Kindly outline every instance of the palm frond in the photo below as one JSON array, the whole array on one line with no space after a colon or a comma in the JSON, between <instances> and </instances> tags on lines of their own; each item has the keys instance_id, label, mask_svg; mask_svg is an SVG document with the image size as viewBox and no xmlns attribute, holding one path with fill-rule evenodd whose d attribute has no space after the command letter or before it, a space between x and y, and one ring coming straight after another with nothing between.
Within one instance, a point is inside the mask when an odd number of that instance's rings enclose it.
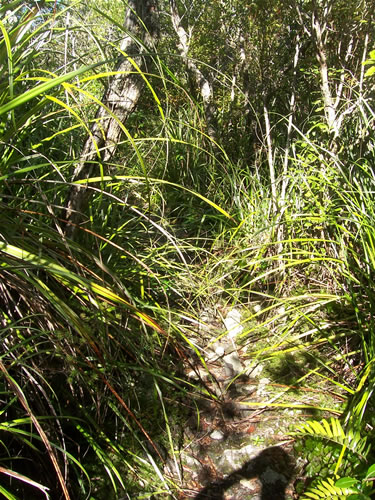
<instances>
[{"instance_id":1,"label":"palm frond","mask_svg":"<svg viewBox=\"0 0 375 500\"><path fill-rule=\"evenodd\" d=\"M345 500L354 493L358 493L359 492L350 488L341 488L335 485L335 482L330 477L325 480L321 480L315 487L309 489L301 498L301 500L319 500L323 499L340 500Z\"/></svg>"},{"instance_id":2,"label":"palm frond","mask_svg":"<svg viewBox=\"0 0 375 500\"><path fill-rule=\"evenodd\" d=\"M361 459L365 460L370 448L370 444L367 443L367 437L362 437L359 431L357 431L351 428L344 430L338 418L331 417L329 421L325 419L321 420L321 422L311 420L296 426L296 432L292 434L312 437L328 441L336 444L358 455Z\"/></svg>"}]
</instances>

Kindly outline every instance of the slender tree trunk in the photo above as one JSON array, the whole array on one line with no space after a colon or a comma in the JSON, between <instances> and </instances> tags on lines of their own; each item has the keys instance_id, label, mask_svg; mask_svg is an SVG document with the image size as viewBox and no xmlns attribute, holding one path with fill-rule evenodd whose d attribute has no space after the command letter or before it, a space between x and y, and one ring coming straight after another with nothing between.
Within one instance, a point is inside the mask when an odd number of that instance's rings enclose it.
<instances>
[{"instance_id":1,"label":"slender tree trunk","mask_svg":"<svg viewBox=\"0 0 375 500\"><path fill-rule=\"evenodd\" d=\"M312 20L313 33L315 34L315 38L317 49L317 57L321 78L321 88L326 119L329 130L333 132L335 137L338 133L336 116L336 112L332 95L329 83L328 71L328 67L325 48L322 37L323 31L317 15L314 14Z\"/></svg>"},{"instance_id":2,"label":"slender tree trunk","mask_svg":"<svg viewBox=\"0 0 375 500\"><path fill-rule=\"evenodd\" d=\"M275 216L277 212L277 199L276 180L273 149L272 145L271 130L268 109L265 101L263 107L264 120L265 124L266 134L266 142L267 156L270 178L271 187L272 203L272 214Z\"/></svg>"},{"instance_id":3,"label":"slender tree trunk","mask_svg":"<svg viewBox=\"0 0 375 500\"><path fill-rule=\"evenodd\" d=\"M297 70L298 60L299 62L300 45L299 36L297 36L294 58L293 63L293 75L292 92L290 97L289 108L289 114L287 128L287 133L285 150L283 164L283 174L281 190L280 199L280 205L282 209L284 206L286 195L286 191L288 184L288 172L289 158L291 138L292 136L293 122L295 111L295 99L296 101L295 85Z\"/></svg>"},{"instance_id":4,"label":"slender tree trunk","mask_svg":"<svg viewBox=\"0 0 375 500\"><path fill-rule=\"evenodd\" d=\"M115 152L123 132L123 124L135 108L142 92L144 81L141 74L151 62L151 58L145 58L150 51L154 52L154 47L157 41L158 35L157 9L156 0L128 0L128 6L125 18L124 27L125 34L120 47L121 54L116 69L116 74L111 80L102 98L101 105L98 109L89 134L85 141L79 161L74 171L72 181L80 180L94 176L99 175L100 166L108 162ZM81 222L88 204L90 190L85 186L73 185L68 195L63 216L67 223L65 232L68 237L73 237L76 231L77 225Z\"/></svg>"},{"instance_id":5,"label":"slender tree trunk","mask_svg":"<svg viewBox=\"0 0 375 500\"><path fill-rule=\"evenodd\" d=\"M170 8L172 24L178 38L177 46L184 64L185 64L190 78L198 89L202 100L206 116L208 130L208 134L213 140L216 137L215 116L213 101L213 90L211 82L206 78L192 59L188 55L191 34L186 31L182 24L180 15L175 0L170 0Z\"/></svg>"},{"instance_id":6,"label":"slender tree trunk","mask_svg":"<svg viewBox=\"0 0 375 500\"><path fill-rule=\"evenodd\" d=\"M297 36L293 64L293 72L292 91L289 103L289 113L287 127L287 132L286 143L283 162L283 168L281 188L279 202L279 208L277 232L278 247L277 250L279 255L281 255L283 250L283 245L281 242L284 238L284 226L281 222L285 211L286 194L289 181L288 170L291 139L292 138L293 122L295 111L295 102L296 100L295 85L300 49L300 43L299 36Z\"/></svg>"}]
</instances>

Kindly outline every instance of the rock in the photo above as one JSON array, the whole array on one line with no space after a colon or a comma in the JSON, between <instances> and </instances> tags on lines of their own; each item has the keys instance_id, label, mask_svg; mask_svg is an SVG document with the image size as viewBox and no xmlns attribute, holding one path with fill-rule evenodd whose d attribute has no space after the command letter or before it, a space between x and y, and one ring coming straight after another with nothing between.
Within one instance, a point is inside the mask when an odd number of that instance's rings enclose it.
<instances>
[{"instance_id":1,"label":"rock","mask_svg":"<svg viewBox=\"0 0 375 500\"><path fill-rule=\"evenodd\" d=\"M205 358L204 356L205 361L211 361L215 359L217 357L217 353L213 350L212 349L208 349L207 348Z\"/></svg>"},{"instance_id":2,"label":"rock","mask_svg":"<svg viewBox=\"0 0 375 500\"><path fill-rule=\"evenodd\" d=\"M201 464L197 458L196 460L196 458L186 454L187 455L183 454L182 457L182 461L187 465L190 467L193 467L198 470L201 468Z\"/></svg>"},{"instance_id":3,"label":"rock","mask_svg":"<svg viewBox=\"0 0 375 500\"><path fill-rule=\"evenodd\" d=\"M214 430L210 435L211 439L218 440L222 440L224 437L224 433L219 430Z\"/></svg>"},{"instance_id":4,"label":"rock","mask_svg":"<svg viewBox=\"0 0 375 500\"><path fill-rule=\"evenodd\" d=\"M218 465L222 469L227 471L229 465L229 471L232 471L241 468L243 464L253 457L259 452L259 448L250 444L239 449L226 449L223 453Z\"/></svg>"},{"instance_id":5,"label":"rock","mask_svg":"<svg viewBox=\"0 0 375 500\"><path fill-rule=\"evenodd\" d=\"M249 368L247 368L246 372L248 376L252 376L250 377L255 378L259 377L259 376L263 370L263 364L262 366L259 362L256 366Z\"/></svg>"},{"instance_id":6,"label":"rock","mask_svg":"<svg viewBox=\"0 0 375 500\"><path fill-rule=\"evenodd\" d=\"M200 322L204 323L203 327L204 326L209 329L210 322L211 324L215 318L215 312L213 308L206 308L201 311L200 314L199 318Z\"/></svg>"},{"instance_id":7,"label":"rock","mask_svg":"<svg viewBox=\"0 0 375 500\"><path fill-rule=\"evenodd\" d=\"M256 479L241 479L240 482L241 486L249 490L249 491L258 489L259 491L259 487L258 480ZM254 500L254 497L251 498ZM257 498L259 498L258 496Z\"/></svg>"},{"instance_id":8,"label":"rock","mask_svg":"<svg viewBox=\"0 0 375 500\"><path fill-rule=\"evenodd\" d=\"M215 354L216 352L217 356L223 356L225 352L225 348L220 344L218 344L215 349Z\"/></svg>"},{"instance_id":9,"label":"rock","mask_svg":"<svg viewBox=\"0 0 375 500\"><path fill-rule=\"evenodd\" d=\"M262 378L259 382L256 394L257 394L258 397L261 397L267 395L267 393L266 386L271 383L270 379L266 378Z\"/></svg>"},{"instance_id":10,"label":"rock","mask_svg":"<svg viewBox=\"0 0 375 500\"><path fill-rule=\"evenodd\" d=\"M223 358L226 376L231 377L235 376L239 374L243 371L243 367L240 360L238 353L234 351L234 352L230 353Z\"/></svg>"},{"instance_id":11,"label":"rock","mask_svg":"<svg viewBox=\"0 0 375 500\"><path fill-rule=\"evenodd\" d=\"M232 339L236 338L239 334L241 334L243 330L243 326L241 324L241 314L239 310L234 308L235 309L230 310L224 320L224 324L226 329L228 333L228 337Z\"/></svg>"},{"instance_id":12,"label":"rock","mask_svg":"<svg viewBox=\"0 0 375 500\"><path fill-rule=\"evenodd\" d=\"M198 382L200 380L206 380L208 377L208 372L203 367L199 366L196 367L196 368L189 371L186 375L189 380Z\"/></svg>"},{"instance_id":13,"label":"rock","mask_svg":"<svg viewBox=\"0 0 375 500\"><path fill-rule=\"evenodd\" d=\"M254 313L259 313L261 310L262 309L260 304L257 304L253 306L253 309Z\"/></svg>"},{"instance_id":14,"label":"rock","mask_svg":"<svg viewBox=\"0 0 375 500\"><path fill-rule=\"evenodd\" d=\"M264 484L271 484L279 482L286 484L288 483L288 481L283 474L281 474L270 467L268 466L264 472L260 475L261 482Z\"/></svg>"},{"instance_id":15,"label":"rock","mask_svg":"<svg viewBox=\"0 0 375 500\"><path fill-rule=\"evenodd\" d=\"M186 376L188 379L197 381L199 380L199 376L198 375L194 370L190 370L186 375Z\"/></svg>"}]
</instances>

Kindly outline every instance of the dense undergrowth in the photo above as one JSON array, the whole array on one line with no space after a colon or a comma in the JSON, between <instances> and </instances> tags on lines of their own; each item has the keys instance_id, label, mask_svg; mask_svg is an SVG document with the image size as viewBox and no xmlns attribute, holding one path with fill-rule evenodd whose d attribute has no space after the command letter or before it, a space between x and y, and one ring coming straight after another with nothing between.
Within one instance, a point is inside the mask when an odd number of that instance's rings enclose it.
<instances>
[{"instance_id":1,"label":"dense undergrowth","mask_svg":"<svg viewBox=\"0 0 375 500\"><path fill-rule=\"evenodd\" d=\"M249 142L248 117L239 111L245 97L237 87L238 103L232 111L236 124L234 133L224 106L217 126L229 132L212 139L207 133L203 108L185 92L184 85L166 61L159 65L159 73L143 75L147 80L143 101L126 124L129 133L100 174L84 182L92 193L89 206L73 240L65 235L64 205L71 186L72 171L79 160L81 145L91 126L104 83L111 76L102 50L86 52L92 66L59 61L59 34L70 6L41 11L17 1L0 8L2 37L0 41L1 190L0 199L1 411L0 491L5 498L140 498L177 496L180 486L168 478L163 467L167 456L177 458L184 420L194 409L194 397L205 389L185 382L182 366L191 355L202 358L195 328L201 308L236 305L253 312L246 318L241 342L253 346L248 355L261 359L293 353L322 353L314 369L303 373L297 383L308 385L318 376L342 397L342 405L320 412L323 423L299 424L297 451L311 463L300 488L308 498L359 493L355 498L370 497L374 412L373 402L375 345L374 300L375 261L373 109L370 84L351 100L351 112L336 138L327 127L324 115L314 108L300 127L294 124L288 145L280 142L289 118L275 115L271 156L277 175L272 188L268 137L264 131L256 147ZM50 50L56 50L56 70L46 69ZM266 333L268 343L258 348L253 339L261 341ZM105 35L98 33L97 46L104 47ZM285 404L287 391L273 405ZM351 477L334 486L337 479ZM116 52L114 43L106 50Z\"/></svg>"}]
</instances>

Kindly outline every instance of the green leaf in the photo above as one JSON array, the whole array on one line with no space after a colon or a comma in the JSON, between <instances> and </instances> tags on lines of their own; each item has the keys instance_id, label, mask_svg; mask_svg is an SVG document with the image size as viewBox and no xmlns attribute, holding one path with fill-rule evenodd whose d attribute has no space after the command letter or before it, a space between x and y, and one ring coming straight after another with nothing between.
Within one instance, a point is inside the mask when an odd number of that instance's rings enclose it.
<instances>
[{"instance_id":1,"label":"green leaf","mask_svg":"<svg viewBox=\"0 0 375 500\"><path fill-rule=\"evenodd\" d=\"M13 99L7 103L0 107L0 116L5 113L14 109L17 107L22 105L34 98L45 92L46 92L59 85L83 73L103 64L104 63L97 63L92 65L82 67L76 70L63 75L59 77L53 78L41 84L36 86Z\"/></svg>"},{"instance_id":2,"label":"green leaf","mask_svg":"<svg viewBox=\"0 0 375 500\"><path fill-rule=\"evenodd\" d=\"M155 182L153 183L163 184L181 189L201 199L209 205L214 208L226 217L232 220L234 219L229 213L212 201L199 193L195 191L189 189L182 185L167 181L168 180L153 178L147 178L148 182ZM75 181L75 184L82 184L102 182L108 181L121 180L127 181L133 180L146 181L146 177L136 176L129 176L118 175L114 176L110 176L94 177L77 181Z\"/></svg>"},{"instance_id":3,"label":"green leaf","mask_svg":"<svg viewBox=\"0 0 375 500\"><path fill-rule=\"evenodd\" d=\"M0 485L0 493L2 493L7 500L18 500L16 496L15 496L10 492L4 488Z\"/></svg>"},{"instance_id":4,"label":"green leaf","mask_svg":"<svg viewBox=\"0 0 375 500\"><path fill-rule=\"evenodd\" d=\"M367 71L366 70L365 77L367 77L371 76L375 74L375 66L370 67Z\"/></svg>"},{"instance_id":5,"label":"green leaf","mask_svg":"<svg viewBox=\"0 0 375 500\"><path fill-rule=\"evenodd\" d=\"M307 492L303 498L312 498L314 500L319 500L321 498L321 494L317 495L311 492Z\"/></svg>"},{"instance_id":6,"label":"green leaf","mask_svg":"<svg viewBox=\"0 0 375 500\"><path fill-rule=\"evenodd\" d=\"M350 488L356 484L359 483L359 480L348 477L343 477L345 478L340 478L339 480L335 482L335 486L341 488Z\"/></svg>"},{"instance_id":7,"label":"green leaf","mask_svg":"<svg viewBox=\"0 0 375 500\"><path fill-rule=\"evenodd\" d=\"M323 419L321 423L316 421L307 421L303 424L296 427L297 434L312 436L326 441L335 443L344 447L338 463L341 461L346 451L346 448L354 453L360 458L364 459L367 453L366 448L367 441L365 437L362 438L359 432L352 429L344 430L338 418L331 417L330 421Z\"/></svg>"},{"instance_id":8,"label":"green leaf","mask_svg":"<svg viewBox=\"0 0 375 500\"><path fill-rule=\"evenodd\" d=\"M347 498L347 500L372 500L368 496L361 493L356 493L349 495Z\"/></svg>"},{"instance_id":9,"label":"green leaf","mask_svg":"<svg viewBox=\"0 0 375 500\"><path fill-rule=\"evenodd\" d=\"M374 464L370 466L365 477L364 476L364 480L373 479L375 476L375 464Z\"/></svg>"}]
</instances>

